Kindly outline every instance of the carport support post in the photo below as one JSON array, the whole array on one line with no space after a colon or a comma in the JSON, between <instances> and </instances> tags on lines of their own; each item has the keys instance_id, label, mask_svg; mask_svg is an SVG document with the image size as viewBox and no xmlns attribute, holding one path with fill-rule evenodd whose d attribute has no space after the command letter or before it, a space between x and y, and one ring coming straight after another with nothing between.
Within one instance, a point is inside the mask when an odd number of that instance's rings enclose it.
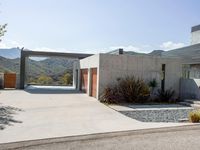
<instances>
[{"instance_id":1,"label":"carport support post","mask_svg":"<svg viewBox=\"0 0 200 150\"><path fill-rule=\"evenodd\" d=\"M74 86L76 90L77 88L76 84L77 86L77 74L76 69L77 71L75 63L73 63L73 88Z\"/></svg>"},{"instance_id":2,"label":"carport support post","mask_svg":"<svg viewBox=\"0 0 200 150\"><path fill-rule=\"evenodd\" d=\"M21 54L20 67L20 89L24 89L25 75L25 62L26 58L23 52L23 48L21 51Z\"/></svg>"}]
</instances>

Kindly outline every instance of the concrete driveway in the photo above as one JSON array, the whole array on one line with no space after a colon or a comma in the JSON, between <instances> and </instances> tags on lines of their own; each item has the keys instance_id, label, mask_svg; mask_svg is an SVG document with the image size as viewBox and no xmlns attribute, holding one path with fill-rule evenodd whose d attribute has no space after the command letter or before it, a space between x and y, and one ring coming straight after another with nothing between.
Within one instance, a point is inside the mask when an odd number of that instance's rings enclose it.
<instances>
[{"instance_id":1,"label":"concrete driveway","mask_svg":"<svg viewBox=\"0 0 200 150\"><path fill-rule=\"evenodd\" d=\"M65 90L34 89L26 91L20 90L7 90L1 91L0 96L0 105L6 106L10 106L22 109L22 111L17 111L17 114L13 114L15 120L23 122L21 123L14 123L10 126L6 126L5 130L0 130L0 143L4 143L48 138L68 136L81 135L119 131L153 128L175 126L180 125L184 125L186 124L172 123L143 123L133 119L129 118L102 104L98 102L95 98L89 97L85 94L79 93L72 90L67 91Z\"/></svg>"}]
</instances>

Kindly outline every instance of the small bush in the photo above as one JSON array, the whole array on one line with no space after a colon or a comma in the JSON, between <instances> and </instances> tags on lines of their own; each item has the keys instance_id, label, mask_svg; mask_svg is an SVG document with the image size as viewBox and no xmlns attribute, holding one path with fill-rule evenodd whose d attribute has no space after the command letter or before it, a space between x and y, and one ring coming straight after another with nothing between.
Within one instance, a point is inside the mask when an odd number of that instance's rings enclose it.
<instances>
[{"instance_id":1,"label":"small bush","mask_svg":"<svg viewBox=\"0 0 200 150\"><path fill-rule=\"evenodd\" d=\"M101 102L109 104L114 104L119 103L119 98L118 91L116 87L117 86L109 86L105 88L102 95L100 99Z\"/></svg>"},{"instance_id":2,"label":"small bush","mask_svg":"<svg viewBox=\"0 0 200 150\"><path fill-rule=\"evenodd\" d=\"M141 79L137 79L133 76L128 76L118 81L118 84L119 94L123 101L128 102L143 102L147 100L150 93L149 88L145 82Z\"/></svg>"},{"instance_id":3,"label":"small bush","mask_svg":"<svg viewBox=\"0 0 200 150\"><path fill-rule=\"evenodd\" d=\"M158 84L155 78L153 80L149 81L149 83L148 84L151 89L152 87L152 93L153 91L158 85Z\"/></svg>"},{"instance_id":4,"label":"small bush","mask_svg":"<svg viewBox=\"0 0 200 150\"><path fill-rule=\"evenodd\" d=\"M139 103L147 101L150 94L149 88L142 79L137 79L133 76L128 76L124 78L119 78L117 79L117 83L111 87L106 87L102 95L101 102L110 103L129 102Z\"/></svg>"},{"instance_id":5,"label":"small bush","mask_svg":"<svg viewBox=\"0 0 200 150\"><path fill-rule=\"evenodd\" d=\"M171 103L175 102L174 95L175 95L175 91L171 89L166 90L164 91L160 89L159 88L156 94L156 101L159 102L164 102Z\"/></svg>"},{"instance_id":6,"label":"small bush","mask_svg":"<svg viewBox=\"0 0 200 150\"><path fill-rule=\"evenodd\" d=\"M200 121L200 110L196 110L189 113L189 121L193 123L199 123Z\"/></svg>"}]
</instances>

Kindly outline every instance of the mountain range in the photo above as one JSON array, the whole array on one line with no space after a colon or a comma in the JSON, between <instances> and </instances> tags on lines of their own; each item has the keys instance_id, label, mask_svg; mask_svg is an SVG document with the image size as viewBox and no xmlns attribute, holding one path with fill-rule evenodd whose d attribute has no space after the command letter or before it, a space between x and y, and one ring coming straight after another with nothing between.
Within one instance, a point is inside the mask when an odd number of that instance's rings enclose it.
<instances>
[{"instance_id":1,"label":"mountain range","mask_svg":"<svg viewBox=\"0 0 200 150\"><path fill-rule=\"evenodd\" d=\"M21 51L18 47L16 48L2 49L0 49L0 56L4 57L5 58L13 59L18 58L20 57L20 53Z\"/></svg>"}]
</instances>

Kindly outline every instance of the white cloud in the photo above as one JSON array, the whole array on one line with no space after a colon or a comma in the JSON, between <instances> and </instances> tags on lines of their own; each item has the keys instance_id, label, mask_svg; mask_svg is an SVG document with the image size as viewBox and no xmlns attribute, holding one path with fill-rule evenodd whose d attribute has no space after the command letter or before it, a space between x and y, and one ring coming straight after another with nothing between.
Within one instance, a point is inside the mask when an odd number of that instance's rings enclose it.
<instances>
[{"instance_id":1,"label":"white cloud","mask_svg":"<svg viewBox=\"0 0 200 150\"><path fill-rule=\"evenodd\" d=\"M180 48L185 46L185 44L183 43L175 43L171 41L169 41L162 43L160 46L160 48L166 50L170 50Z\"/></svg>"},{"instance_id":2,"label":"white cloud","mask_svg":"<svg viewBox=\"0 0 200 150\"><path fill-rule=\"evenodd\" d=\"M62 48L58 48L42 47L25 47L25 48L35 51L42 51L55 52L59 52L80 53L94 53L92 54L99 53L103 53L107 52L121 48L125 51L131 51L143 53L148 53L152 51L153 50L158 49L169 50L178 48L183 47L186 45L183 43L177 43L170 41L166 41L168 42L165 42L160 45L146 45L148 44L140 45L130 45L112 46L107 48L95 49L82 50L80 49L77 51L73 50L69 50ZM21 43L20 45L20 42L12 40L2 40L4 41L0 42L0 48L7 48L20 47L20 48L24 47Z\"/></svg>"},{"instance_id":3,"label":"white cloud","mask_svg":"<svg viewBox=\"0 0 200 150\"><path fill-rule=\"evenodd\" d=\"M0 48L8 48L19 47L23 47L19 42L12 40L4 40L0 42Z\"/></svg>"},{"instance_id":4,"label":"white cloud","mask_svg":"<svg viewBox=\"0 0 200 150\"><path fill-rule=\"evenodd\" d=\"M1 42L0 43L0 48L8 48L6 44Z\"/></svg>"},{"instance_id":5,"label":"white cloud","mask_svg":"<svg viewBox=\"0 0 200 150\"><path fill-rule=\"evenodd\" d=\"M53 49L55 48L42 47L38 47L36 48L31 49L29 50L37 51L41 51L54 52L69 52L71 51L66 51L68 50L61 48L57 48ZM29 48L28 47L28 49L29 49Z\"/></svg>"}]
</instances>

